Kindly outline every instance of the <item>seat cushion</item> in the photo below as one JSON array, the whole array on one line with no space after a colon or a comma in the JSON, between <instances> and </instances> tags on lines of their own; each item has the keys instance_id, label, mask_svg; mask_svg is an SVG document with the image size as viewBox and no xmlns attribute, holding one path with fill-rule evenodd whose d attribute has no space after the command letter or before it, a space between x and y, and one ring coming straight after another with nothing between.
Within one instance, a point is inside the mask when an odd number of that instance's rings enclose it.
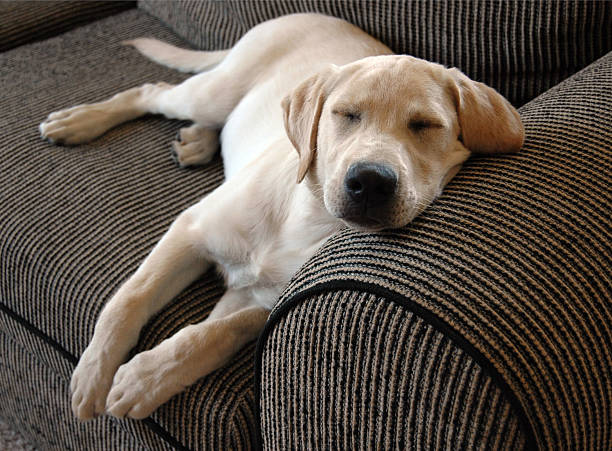
<instances>
[{"instance_id":1,"label":"seat cushion","mask_svg":"<svg viewBox=\"0 0 612 451\"><path fill-rule=\"evenodd\" d=\"M384 42L396 53L412 55L449 66L456 66L474 79L491 85L505 96L516 106L522 105L612 49L612 3L599 1L525 2L495 2L483 0L465 2L432 0L424 1L388 1L354 0L348 1L266 0L223 2L139 0L139 6L155 15L196 46L208 49L228 47L257 23L285 14L301 12L316 12L340 17L358 26Z\"/></svg>"},{"instance_id":2,"label":"seat cushion","mask_svg":"<svg viewBox=\"0 0 612 451\"><path fill-rule=\"evenodd\" d=\"M16 356L2 363L11 366L11 375L28 373L18 366L33 361L44 369L33 371L29 390L50 391L45 371L55 373L57 394L44 421L34 415L24 420L14 415L11 422L26 421L38 425L25 428L43 449L54 443L80 443L75 437L84 429L98 427L109 419L105 418L81 425L70 415L67 388L72 368L93 334L94 324L103 305L144 258L178 214L223 182L220 158L200 169L179 169L170 156L170 143L183 123L150 116L119 126L90 144L73 147L54 146L40 138L37 125L52 111L82 103L102 100L122 90L148 82L181 82L186 76L154 64L119 42L139 36L152 36L177 44L184 44L169 29L143 11L134 9L44 41L16 48L0 55L0 86L3 94L0 100L0 262L0 326L10 352L29 354L30 360ZM151 448L227 449L248 446L253 421L252 386L252 343L227 365L168 402L144 422L127 420L115 422L141 446ZM186 325L204 320L223 291L220 279L211 272L193 284L145 327L136 350L148 349ZM19 378L10 378L2 371L4 394L8 397L24 390ZM11 415L12 409L1 403L0 416ZM57 428L56 410L67 428ZM15 395L10 404L16 406L21 398ZM110 447L106 441L93 448Z\"/></svg>"}]
</instances>

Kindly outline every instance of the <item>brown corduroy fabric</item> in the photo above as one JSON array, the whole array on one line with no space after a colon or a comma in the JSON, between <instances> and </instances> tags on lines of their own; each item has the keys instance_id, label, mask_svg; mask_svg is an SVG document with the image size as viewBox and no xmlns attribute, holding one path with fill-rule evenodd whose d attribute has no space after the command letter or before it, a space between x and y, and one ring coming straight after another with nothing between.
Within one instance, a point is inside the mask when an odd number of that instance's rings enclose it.
<instances>
[{"instance_id":1,"label":"brown corduroy fabric","mask_svg":"<svg viewBox=\"0 0 612 451\"><path fill-rule=\"evenodd\" d=\"M442 333L411 312L381 297L358 291L336 291L310 297L281 318L268 339L262 363L264 380L261 405L264 449L381 449L516 450L524 448L525 438L521 433L515 412L499 388L473 360Z\"/></svg>"},{"instance_id":2,"label":"brown corduroy fabric","mask_svg":"<svg viewBox=\"0 0 612 451\"><path fill-rule=\"evenodd\" d=\"M76 27L117 13L136 6L135 1L57 1L53 0L37 1L26 0L22 1L6 1L0 1L0 51L4 51L24 44L44 39L60 34Z\"/></svg>"},{"instance_id":3,"label":"brown corduroy fabric","mask_svg":"<svg viewBox=\"0 0 612 451\"><path fill-rule=\"evenodd\" d=\"M347 231L332 239L296 276L274 311L258 346L262 425L269 424L266 407L274 390L297 383L289 374L274 372L267 356L282 338L268 339L268 333L281 334L279 321L298 303L317 293L349 289L374 294L398 303L417 314L467 352L504 391L522 425L529 446L553 450L599 450L612 448L612 264L610 214L612 193L612 52L521 109L527 135L524 148L516 155L475 158L468 161L440 198L407 228L370 235ZM293 320L312 323L316 312L305 310ZM307 411L292 421L304 421L304 432L314 425ZM331 409L326 390L317 395L322 409ZM321 350L331 348L332 335L320 345L316 358L324 358ZM302 335L283 338L297 343L308 338ZM384 356L377 356L376 365L384 365ZM330 359L330 365L342 366L344 362ZM287 319L282 327L293 327ZM356 428L367 428L367 424L361 423ZM264 438L272 433L264 429ZM340 295L336 302L346 302Z\"/></svg>"},{"instance_id":4,"label":"brown corduroy fabric","mask_svg":"<svg viewBox=\"0 0 612 451\"><path fill-rule=\"evenodd\" d=\"M143 451L147 449L128 431L112 418L101 418L93 422L83 423L75 421L66 400L70 396L65 373L58 373L56 369L44 360L56 357L56 351L43 341L30 334L24 334L18 338L13 335L14 328L7 334L4 323L0 329L0 390L1 417L28 439L28 443L40 450L114 450L124 450ZM19 339L28 337L25 347ZM5 322L7 318L0 316L0 321ZM150 432L143 428L143 435ZM159 446L155 449L164 449Z\"/></svg>"},{"instance_id":5,"label":"brown corduroy fabric","mask_svg":"<svg viewBox=\"0 0 612 451\"><path fill-rule=\"evenodd\" d=\"M522 1L461 0L451 1L427 0L423 1L319 0L243 0L227 2L204 2L196 0L186 0L179 2L162 2L155 0L139 0L139 6L169 24L174 30L199 48L212 49L230 47L245 33L256 24L281 15L299 12L317 12L343 18L383 41L396 53L408 54L446 65L458 67L475 80L484 82L498 90L516 106L520 106L590 63L612 49L612 2L600 1L571 1L557 0L544 2Z\"/></svg>"}]
</instances>

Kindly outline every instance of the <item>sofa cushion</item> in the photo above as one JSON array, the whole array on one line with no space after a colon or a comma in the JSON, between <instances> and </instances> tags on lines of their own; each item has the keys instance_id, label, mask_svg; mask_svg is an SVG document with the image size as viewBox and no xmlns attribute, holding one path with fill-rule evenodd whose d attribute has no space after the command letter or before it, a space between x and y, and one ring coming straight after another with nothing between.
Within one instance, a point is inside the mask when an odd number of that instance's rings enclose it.
<instances>
[{"instance_id":1,"label":"sofa cushion","mask_svg":"<svg viewBox=\"0 0 612 451\"><path fill-rule=\"evenodd\" d=\"M48 0L44 1L0 1L0 51L4 51L26 43L44 39L64 32L84 24L125 10L136 6L134 1L65 1Z\"/></svg>"},{"instance_id":2,"label":"sofa cushion","mask_svg":"<svg viewBox=\"0 0 612 451\"><path fill-rule=\"evenodd\" d=\"M318 12L343 18L355 24L381 40L397 53L408 54L447 65L458 67L474 79L492 85L516 106L523 104L612 49L612 3L598 1L512 2L494 2L483 0L465 2L432 0L426 1L386 1L356 0L349 1L271 0L220 2L139 0L139 6L160 18L179 34L200 48L212 49L228 47L257 23L285 14L299 12Z\"/></svg>"},{"instance_id":3,"label":"sofa cushion","mask_svg":"<svg viewBox=\"0 0 612 451\"><path fill-rule=\"evenodd\" d=\"M469 159L440 197L406 228L367 235L348 230L331 239L294 278L273 311L258 343L257 374L264 438L276 437L277 430L265 429L273 415L278 429L289 427L279 412L266 410L274 398L286 396L285 408L296 412L290 421L301 425L302 441L317 440L316 413L299 407L301 374L327 371L326 383L319 386L317 411L333 411L334 378L352 365L332 355L339 347L347 354L360 354L372 373L384 367L386 355L372 345L368 348L349 347L346 342L354 338L348 328L316 336L326 318L318 318L321 311L341 312L351 307L353 292L369 293L380 301L391 301L424 320L472 358L504 393L521 425L521 434L532 449L610 449L612 442L612 232L610 211L612 192L612 52L520 109L526 130L525 146L517 154ZM277 371L291 366L294 350L283 343L300 343L301 373ZM358 430L386 417L367 414L348 424ZM373 328L380 329L383 319L380 314L361 315L362 322L371 322ZM393 351L412 344L409 334ZM419 344L411 357L418 359L424 351ZM424 422L436 415L427 409ZM395 400L406 399L398 389ZM321 302L334 303L336 307L317 305ZM317 340L315 347L307 346L310 339ZM432 437L416 437L424 443ZM356 382L356 397L362 387ZM395 414L406 412L395 406ZM485 425L481 416L473 420ZM418 388L417 383L402 388ZM428 433L417 428L412 433Z\"/></svg>"},{"instance_id":4,"label":"sofa cushion","mask_svg":"<svg viewBox=\"0 0 612 451\"><path fill-rule=\"evenodd\" d=\"M143 11L135 9L76 29L58 37L6 51L0 55L1 112L0 125L0 329L25 353L60 376L63 423L74 426L76 435L81 426L70 414L67 388L72 368L93 334L94 324L105 301L137 267L179 213L223 181L220 158L200 169L181 169L171 160L170 145L182 123L149 116L118 127L90 144L73 147L53 146L39 137L38 125L50 112L77 104L105 99L119 91L148 82L180 82L186 76L154 64L119 42L139 36L152 36L177 44L185 44L160 22ZM224 368L212 374L167 403L145 421L117 421L142 446L157 450L163 445L202 449L229 449L249 442L253 418L252 389L253 368L251 343ZM193 284L150 322L142 333L137 349L148 349L187 324L204 320L222 293L221 280L212 272ZM31 387L48 390L47 380L30 383ZM5 383L17 390L21 381L11 380ZM62 443L59 437L49 437L49 442ZM12 374L22 374L24 369L12 368ZM95 427L101 419L86 424ZM1 405L0 415L8 414ZM36 439L44 445L45 436Z\"/></svg>"},{"instance_id":5,"label":"sofa cushion","mask_svg":"<svg viewBox=\"0 0 612 451\"><path fill-rule=\"evenodd\" d=\"M79 450L115 450L146 451L142 439L148 432L155 444L160 442L159 436L148 428L141 428L138 439L119 422L107 417L103 417L93 422L76 422L71 412L70 405L66 401L70 395L69 387L66 381L72 367L71 362L58 355L58 351L44 339L37 336L18 322L12 320L0 311L0 417L19 431L22 437L27 437L27 443L35 448L24 449ZM13 450L13 448L2 448L0 441L0 447L4 450ZM54 362L49 364L51 358Z\"/></svg>"}]
</instances>

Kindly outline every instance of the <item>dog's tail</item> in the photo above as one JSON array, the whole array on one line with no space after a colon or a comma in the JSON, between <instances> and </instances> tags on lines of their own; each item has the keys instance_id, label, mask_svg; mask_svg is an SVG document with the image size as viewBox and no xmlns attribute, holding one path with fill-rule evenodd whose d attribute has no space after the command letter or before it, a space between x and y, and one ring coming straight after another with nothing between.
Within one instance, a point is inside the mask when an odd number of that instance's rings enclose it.
<instances>
[{"instance_id":1,"label":"dog's tail","mask_svg":"<svg viewBox=\"0 0 612 451\"><path fill-rule=\"evenodd\" d=\"M133 40L123 41L122 44L132 46L145 56L154 61L162 65L184 72L196 73L201 72L221 62L229 52L229 50L211 51L198 51L183 49L152 38L138 38Z\"/></svg>"}]
</instances>

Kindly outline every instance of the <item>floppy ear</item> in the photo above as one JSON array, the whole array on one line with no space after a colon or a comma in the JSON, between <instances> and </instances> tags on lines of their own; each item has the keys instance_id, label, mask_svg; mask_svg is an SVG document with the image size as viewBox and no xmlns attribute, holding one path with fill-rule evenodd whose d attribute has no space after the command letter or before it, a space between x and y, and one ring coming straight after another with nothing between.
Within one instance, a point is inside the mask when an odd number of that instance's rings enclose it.
<instances>
[{"instance_id":1,"label":"floppy ear","mask_svg":"<svg viewBox=\"0 0 612 451\"><path fill-rule=\"evenodd\" d=\"M461 130L461 138L465 147L476 153L498 153L518 151L522 147L524 139L524 129L519 115L515 108L502 96L498 92L482 83L473 81L457 69L450 69L452 80L452 88L457 109L458 119Z\"/></svg>"},{"instance_id":2,"label":"floppy ear","mask_svg":"<svg viewBox=\"0 0 612 451\"><path fill-rule=\"evenodd\" d=\"M304 178L314 158L317 146L318 125L321 113L326 99L330 76L336 68L332 67L305 80L294 89L292 93L285 97L281 103L284 113L284 121L286 132L291 142L299 154L299 162L297 182L300 183Z\"/></svg>"}]
</instances>

